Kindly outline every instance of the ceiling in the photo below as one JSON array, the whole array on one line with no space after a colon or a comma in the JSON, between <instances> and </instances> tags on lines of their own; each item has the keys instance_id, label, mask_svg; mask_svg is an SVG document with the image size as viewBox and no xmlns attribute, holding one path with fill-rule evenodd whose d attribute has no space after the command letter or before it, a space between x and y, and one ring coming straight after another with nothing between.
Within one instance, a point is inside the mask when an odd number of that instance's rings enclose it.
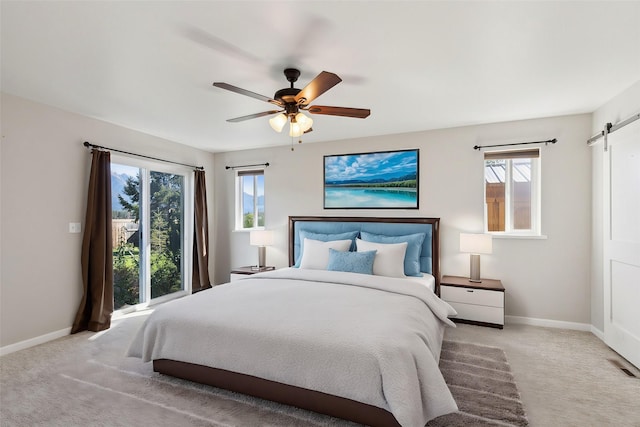
<instances>
[{"instance_id":1,"label":"ceiling","mask_svg":"<svg viewBox=\"0 0 640 427\"><path fill-rule=\"evenodd\" d=\"M301 137L304 143L347 139L503 121L592 112L640 79L640 1L587 1L583 2L443 1L294 1L109 1L1 1L1 87L4 92L209 151L216 152L292 144L289 135L272 131L267 117L231 124L226 119L271 110L273 105L211 86L213 82L224 82L270 97L279 89L289 86L282 69L293 66L303 72L295 87L301 88L323 70L335 73L344 80L311 104L372 109L367 119L312 115L314 131Z\"/></svg>"}]
</instances>

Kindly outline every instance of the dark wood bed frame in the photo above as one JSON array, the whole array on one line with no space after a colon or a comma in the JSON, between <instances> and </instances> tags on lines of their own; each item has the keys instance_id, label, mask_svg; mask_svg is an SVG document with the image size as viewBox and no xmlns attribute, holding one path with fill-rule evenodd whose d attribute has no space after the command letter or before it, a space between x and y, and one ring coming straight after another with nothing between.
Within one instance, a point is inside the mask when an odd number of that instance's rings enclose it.
<instances>
[{"instance_id":1,"label":"dark wood bed frame","mask_svg":"<svg viewBox=\"0 0 640 427\"><path fill-rule=\"evenodd\" d=\"M353 400L239 373L190 363L165 359L153 360L154 371L164 374L284 404L371 426L390 427L398 427L399 423L391 413L381 408L359 402ZM439 263L439 218L399 218L291 216L289 220L289 266L295 263L293 251L295 221L356 222L409 223L432 224L432 243L433 275L436 280L436 292L439 291L440 276Z\"/></svg>"}]
</instances>

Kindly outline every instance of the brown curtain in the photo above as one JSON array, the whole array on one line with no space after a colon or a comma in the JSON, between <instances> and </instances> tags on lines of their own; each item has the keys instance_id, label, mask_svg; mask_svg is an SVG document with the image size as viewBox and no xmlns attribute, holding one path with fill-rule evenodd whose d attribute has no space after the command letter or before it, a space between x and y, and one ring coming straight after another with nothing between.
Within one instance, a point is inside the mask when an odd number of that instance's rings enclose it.
<instances>
[{"instance_id":1,"label":"brown curtain","mask_svg":"<svg viewBox=\"0 0 640 427\"><path fill-rule=\"evenodd\" d=\"M205 173L203 170L195 170L195 186L194 207L195 213L194 226L192 292L194 293L211 287L208 269L208 263L209 257L208 250L209 246L208 229L208 218Z\"/></svg>"},{"instance_id":2,"label":"brown curtain","mask_svg":"<svg viewBox=\"0 0 640 427\"><path fill-rule=\"evenodd\" d=\"M98 331L109 329L114 304L113 299L112 227L110 152L93 149L90 175L81 259L83 287L83 296L70 333L75 333L83 330Z\"/></svg>"}]
</instances>

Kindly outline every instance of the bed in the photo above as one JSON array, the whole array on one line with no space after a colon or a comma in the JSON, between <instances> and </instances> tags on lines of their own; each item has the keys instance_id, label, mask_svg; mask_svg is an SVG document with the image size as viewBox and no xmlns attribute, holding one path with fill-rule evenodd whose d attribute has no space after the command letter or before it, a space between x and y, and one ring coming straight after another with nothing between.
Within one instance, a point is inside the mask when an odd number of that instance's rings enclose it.
<instances>
[{"instance_id":1,"label":"bed","mask_svg":"<svg viewBox=\"0 0 640 427\"><path fill-rule=\"evenodd\" d=\"M157 372L254 396L373 426L424 426L430 419L458 410L437 366L445 327L455 325L447 318L456 312L436 296L440 279L438 252L439 218L289 217L289 268L256 274L157 307L138 332L127 354L151 362ZM395 277L378 274L363 274L362 268L370 273L399 274ZM404 251L398 268L397 256L403 247Z\"/></svg>"}]
</instances>

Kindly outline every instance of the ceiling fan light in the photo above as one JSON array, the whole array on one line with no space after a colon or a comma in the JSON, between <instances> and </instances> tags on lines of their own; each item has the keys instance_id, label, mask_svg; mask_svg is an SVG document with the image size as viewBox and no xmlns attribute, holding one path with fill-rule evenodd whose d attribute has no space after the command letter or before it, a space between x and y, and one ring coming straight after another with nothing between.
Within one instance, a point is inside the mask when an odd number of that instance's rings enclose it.
<instances>
[{"instance_id":1,"label":"ceiling fan light","mask_svg":"<svg viewBox=\"0 0 640 427\"><path fill-rule=\"evenodd\" d=\"M289 136L293 137L297 137L302 136L304 132L300 124L292 120L290 126L290 131Z\"/></svg>"},{"instance_id":2,"label":"ceiling fan light","mask_svg":"<svg viewBox=\"0 0 640 427\"><path fill-rule=\"evenodd\" d=\"M273 130L277 132L281 132L284 126L287 122L287 117L284 113L280 113L269 120L269 123Z\"/></svg>"},{"instance_id":3,"label":"ceiling fan light","mask_svg":"<svg viewBox=\"0 0 640 427\"><path fill-rule=\"evenodd\" d=\"M310 129L313 123L313 120L302 113L300 112L295 115L295 121L299 124L303 132L305 132Z\"/></svg>"}]
</instances>

